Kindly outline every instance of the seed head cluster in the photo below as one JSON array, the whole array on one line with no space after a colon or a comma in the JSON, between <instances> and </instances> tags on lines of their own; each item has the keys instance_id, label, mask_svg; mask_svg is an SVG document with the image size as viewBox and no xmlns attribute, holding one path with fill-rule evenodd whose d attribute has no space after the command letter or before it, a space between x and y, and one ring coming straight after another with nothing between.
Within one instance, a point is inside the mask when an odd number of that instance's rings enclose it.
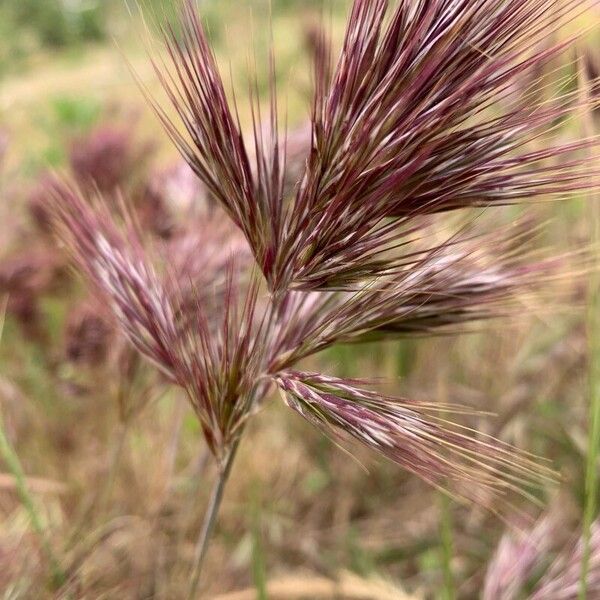
<instances>
[{"instance_id":1,"label":"seed head cluster","mask_svg":"<svg viewBox=\"0 0 600 600\"><path fill-rule=\"evenodd\" d=\"M584 6L582 0L568 0L557 10L550 0L354 0L338 62L325 34L313 32L314 91L310 127L300 130L292 148L279 126L274 59L270 60L271 83L265 120L255 87L251 87L252 136L243 136L235 98L229 99L193 0L183 0L180 28L161 27L167 55L153 58L155 70L178 119L154 97L147 95L161 123L207 192L210 207L180 236L150 244L132 217L118 218L93 194L72 186L57 189L52 202L55 228L81 270L106 301L131 344L186 393L200 421L208 446L222 465L242 434L246 421L276 388L287 405L327 434L361 442L435 486L483 504L546 479L551 474L514 449L449 421L458 408L397 398L366 389L367 383L299 370L299 362L333 345L457 331L474 322L516 312L521 296L556 278L563 261L533 258L522 228L513 227L483 234L466 227L442 237L434 233L440 218L456 210L520 203L582 191L595 186L589 150L598 146L595 140L535 145L555 121L572 111L575 94L536 106L510 95L515 82L567 49L569 44L540 48L539 38Z\"/></svg>"}]
</instances>

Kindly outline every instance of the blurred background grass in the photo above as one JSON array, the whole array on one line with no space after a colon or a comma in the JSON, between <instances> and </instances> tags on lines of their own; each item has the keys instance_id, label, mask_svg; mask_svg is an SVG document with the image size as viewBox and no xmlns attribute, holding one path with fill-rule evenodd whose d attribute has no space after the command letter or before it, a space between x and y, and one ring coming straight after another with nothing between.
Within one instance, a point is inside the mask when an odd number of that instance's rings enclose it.
<instances>
[{"instance_id":1,"label":"blurred background grass","mask_svg":"<svg viewBox=\"0 0 600 600\"><path fill-rule=\"evenodd\" d=\"M197 421L174 391L151 403L130 425L105 508L92 504L107 477L121 427L114 399L113 373L108 369L82 369L66 356L65 324L81 291L78 285L58 286L39 299L43 335L33 334L9 311L0 348L0 403L10 443L18 455L51 546L78 572L78 582L67 597L181 598L213 471L203 449ZM478 598L487 564L505 525L485 512L445 500L411 476L356 447L357 461L272 401L252 422L230 484L208 563L208 598ZM0 132L8 141L4 164L0 169L0 262L20 250L30 228L26 202L47 168L66 169L74 141L108 123L136 128L128 130L137 143L146 145L152 170L172 164L177 156L147 108L127 66L127 60L152 92L158 88L144 49L145 29L138 6L123 0L2 0L0 4ZM520 318L491 325L484 331L456 337L337 349L320 357L326 373L386 378L395 394L467 404L498 415L470 417L465 423L548 459L563 477L560 486L539 492L541 503L559 507L567 532L572 530L583 514L587 441L589 340L586 331L585 290L574 290L578 306L552 315L525 304ZM255 48L260 90L266 90L266 69L262 69L272 22L279 86L291 129L307 121L310 95L309 59L304 44L306 25L323 13L339 43L348 1L272 0L272 10L266 0L204 0L202 9L222 67L231 69L244 121L249 123L243 100ZM5 598L43 598L44 556L7 464L0 463L0 595ZM589 239L589 211L582 197L564 204L540 206L531 211L538 222L547 222L542 242L566 251ZM149 23L165 10L163 0L141 3ZM555 135L580 135L577 119L563 125ZM482 219L510 219L514 213L505 209ZM524 510L535 517L541 510L524 503ZM569 74L572 63L560 67ZM594 36L587 43L596 51Z\"/></svg>"}]
</instances>

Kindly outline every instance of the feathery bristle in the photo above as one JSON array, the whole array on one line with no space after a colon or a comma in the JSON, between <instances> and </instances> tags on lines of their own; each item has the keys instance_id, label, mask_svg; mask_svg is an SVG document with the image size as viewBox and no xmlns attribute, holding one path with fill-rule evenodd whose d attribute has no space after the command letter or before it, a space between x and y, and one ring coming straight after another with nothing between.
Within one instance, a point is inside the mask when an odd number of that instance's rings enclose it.
<instances>
[{"instance_id":1,"label":"feathery bristle","mask_svg":"<svg viewBox=\"0 0 600 600\"><path fill-rule=\"evenodd\" d=\"M94 207L84 200L80 191L72 187L62 186L55 191L52 208L57 233L89 281L108 302L112 312L126 336L136 349L149 359L170 379L174 379L174 361L173 350L178 336L174 312L165 286L148 260L140 239L132 227L126 234L117 227L109 210L98 201Z\"/></svg>"},{"instance_id":2,"label":"feathery bristle","mask_svg":"<svg viewBox=\"0 0 600 600\"><path fill-rule=\"evenodd\" d=\"M239 231L220 211L193 220L166 244L162 252L164 261L168 266L170 276L177 284L171 288L178 315L185 320L185 314L193 314L198 300L207 305L214 304L221 305L226 289L228 266L236 270L235 278L243 282L253 265L251 252L245 239ZM236 257L232 264L231 257Z\"/></svg>"},{"instance_id":3,"label":"feathery bristle","mask_svg":"<svg viewBox=\"0 0 600 600\"><path fill-rule=\"evenodd\" d=\"M382 454L435 487L448 490L456 497L487 505L494 510L501 506L508 492L518 492L552 478L552 473L521 454L516 449L491 438L478 437L467 429L454 424L445 418L453 407L415 402L389 397L362 389L357 381L339 379L318 374L286 371L278 374L275 379L288 405L325 433L343 438L353 438ZM491 506L489 495L497 502Z\"/></svg>"},{"instance_id":4,"label":"feathery bristle","mask_svg":"<svg viewBox=\"0 0 600 600\"><path fill-rule=\"evenodd\" d=\"M534 526L526 530L519 529L506 533L503 537L487 570L484 586L483 600L513 600L526 597L530 600L577 600L580 590L583 543L581 539L571 542L556 554L558 533L561 527L557 520L558 514L548 513L537 521ZM587 598L597 598L600 594L600 524L596 520L591 529L589 569L587 575Z\"/></svg>"},{"instance_id":5,"label":"feathery bristle","mask_svg":"<svg viewBox=\"0 0 600 600\"><path fill-rule=\"evenodd\" d=\"M253 171L237 115L231 111L213 53L210 48L196 8L192 0L184 0L183 5L182 31L180 36L168 27L163 27L163 35L172 69L153 61L158 77L192 141L187 140L172 122L156 101L149 97L152 106L175 144L198 177L248 239L261 268L267 269L267 264L272 260L271 233L280 227L279 220L284 162L278 140L275 99L273 94L268 141L264 140L259 108L254 108L254 154L256 166Z\"/></svg>"},{"instance_id":6,"label":"feathery bristle","mask_svg":"<svg viewBox=\"0 0 600 600\"><path fill-rule=\"evenodd\" d=\"M227 269L228 273L224 295L220 309L214 314L208 314L199 305L195 315L195 322L190 322L178 346L178 378L182 382L201 422L208 445L219 460L225 458L226 451L240 434L242 426L250 415L257 400L261 400L266 390L264 379L264 353L268 345L265 339L269 331L267 314L261 314L257 304L259 285L254 279L243 293L235 279L235 267L231 265Z\"/></svg>"},{"instance_id":7,"label":"feathery bristle","mask_svg":"<svg viewBox=\"0 0 600 600\"><path fill-rule=\"evenodd\" d=\"M557 281L568 276L565 268L566 258L532 258L523 246L522 233L517 232L511 237L496 233L473 235L464 232L433 247L420 251L416 249L402 270L359 287L356 291L305 292L301 291L289 293L279 309L286 314L280 318L281 327L274 344L272 358L274 367L280 369L292 365L298 360L322 350L336 343L353 343L419 335L446 334L462 330L471 324L516 313L522 308L521 300L527 293L540 297L550 287L557 299Z\"/></svg>"},{"instance_id":8,"label":"feathery bristle","mask_svg":"<svg viewBox=\"0 0 600 600\"><path fill-rule=\"evenodd\" d=\"M207 235L200 248L196 237L191 249L201 250L194 256L171 247L170 261L160 276L132 227L126 233L117 226L110 211L100 204L93 206L83 200L76 189L61 187L55 198L55 219L58 233L92 284L107 301L123 332L133 346L163 372L170 380L184 389L201 422L209 448L220 459L225 455L250 411L257 390L262 389L263 349L269 347L264 338L267 329L257 315L258 283L244 281L244 269L238 269L232 260L224 261L223 240L216 234L224 229L215 229L212 241ZM232 251L239 247L232 236ZM247 288L244 298L241 290Z\"/></svg>"},{"instance_id":9,"label":"feathery bristle","mask_svg":"<svg viewBox=\"0 0 600 600\"><path fill-rule=\"evenodd\" d=\"M342 53L332 84L326 95L316 100L313 121L313 147L303 182L293 205L288 226L292 243L284 250L278 282L306 287L326 287L333 279L337 285L381 273L390 266L379 259L382 250L407 234L402 230L418 216L467 207L510 204L597 186L592 165L583 158L573 158L574 151L597 144L596 139L548 146L537 152L526 147L569 109L566 97L540 106L522 103L490 111L516 77L567 49L568 43L535 52L533 42L583 5L582 0L571 0L555 11L553 0L399 1L387 22L388 1L355 1Z\"/></svg>"}]
</instances>

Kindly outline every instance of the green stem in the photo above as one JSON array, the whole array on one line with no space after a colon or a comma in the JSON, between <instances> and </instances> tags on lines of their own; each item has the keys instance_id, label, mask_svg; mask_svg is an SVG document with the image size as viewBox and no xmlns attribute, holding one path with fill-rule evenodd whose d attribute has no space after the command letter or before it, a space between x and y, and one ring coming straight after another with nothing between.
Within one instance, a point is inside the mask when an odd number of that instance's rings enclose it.
<instances>
[{"instance_id":1,"label":"green stem","mask_svg":"<svg viewBox=\"0 0 600 600\"><path fill-rule=\"evenodd\" d=\"M219 471L218 477L213 488L209 504L204 519L201 531L197 541L196 548L193 571L190 579L189 591L187 596L188 600L195 600L209 543L212 535L223 496L224 490L234 461L239 444L239 437L231 448L227 457Z\"/></svg>"},{"instance_id":2,"label":"green stem","mask_svg":"<svg viewBox=\"0 0 600 600\"><path fill-rule=\"evenodd\" d=\"M18 495L24 508L27 512L33 529L38 537L43 551L49 561L53 586L58 589L63 585L66 579L45 532L42 520L36 508L32 497L29 492L26 482L26 478L19 460L18 456L9 441L5 431L4 422L0 410L0 455L14 478Z\"/></svg>"},{"instance_id":3,"label":"green stem","mask_svg":"<svg viewBox=\"0 0 600 600\"><path fill-rule=\"evenodd\" d=\"M579 596L580 600L585 600L587 595L587 577L589 568L591 528L597 511L598 477L598 455L600 448L600 326L597 313L600 309L598 299L598 287L597 278L593 277L588 320L589 344L589 389L590 397L588 446L585 482L585 503L583 525L583 550L581 576ZM597 222L594 227L598 228Z\"/></svg>"},{"instance_id":4,"label":"green stem","mask_svg":"<svg viewBox=\"0 0 600 600\"><path fill-rule=\"evenodd\" d=\"M266 567L265 564L263 549L261 541L261 506L260 497L258 489L254 489L252 496L252 561L254 584L256 592L256 600L268 600Z\"/></svg>"},{"instance_id":5,"label":"green stem","mask_svg":"<svg viewBox=\"0 0 600 600\"><path fill-rule=\"evenodd\" d=\"M585 501L582 538L583 544L579 592L579 600L587 600L587 586L591 549L591 530L597 511L598 477L598 456L600 449L600 290L598 275L599 260L598 251L600 240L600 216L595 205L594 198L590 193L589 202L592 249L594 253L594 264L589 278L588 299L588 315L587 319L589 348L588 368L590 403L588 422L589 426L585 484ZM593 135L594 129L590 108L589 83L584 75L580 75L580 82L582 99L586 108L583 117L583 130L586 137Z\"/></svg>"},{"instance_id":6,"label":"green stem","mask_svg":"<svg viewBox=\"0 0 600 600\"><path fill-rule=\"evenodd\" d=\"M454 579L452 569L453 543L452 524L450 499L444 494L440 494L441 514L440 532L441 538L442 563L444 580L444 585L443 596L444 600L454 600L455 596L455 592Z\"/></svg>"}]
</instances>

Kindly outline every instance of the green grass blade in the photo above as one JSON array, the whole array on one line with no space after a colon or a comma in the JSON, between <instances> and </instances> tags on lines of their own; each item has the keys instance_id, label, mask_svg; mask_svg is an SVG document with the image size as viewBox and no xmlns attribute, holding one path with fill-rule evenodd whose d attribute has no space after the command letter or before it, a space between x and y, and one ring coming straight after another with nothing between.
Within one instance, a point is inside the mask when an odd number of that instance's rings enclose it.
<instances>
[{"instance_id":1,"label":"green grass blade","mask_svg":"<svg viewBox=\"0 0 600 600\"><path fill-rule=\"evenodd\" d=\"M579 592L578 596L580 600L587 600L587 582L590 559L590 550L591 528L597 513L598 477L598 457L600 450L600 282L598 276L600 261L598 250L600 242L600 215L594 201L597 199L590 194L589 205L591 228L592 250L594 254L594 265L589 279L587 324L588 328L589 354L588 372L590 396L588 446L585 479L585 502L583 520L583 549ZM594 128L590 106L589 83L585 75L585 69L581 65L579 78L582 103L586 108L583 115L583 132L586 137L594 134Z\"/></svg>"},{"instance_id":2,"label":"green grass blade","mask_svg":"<svg viewBox=\"0 0 600 600\"><path fill-rule=\"evenodd\" d=\"M453 532L451 510L451 500L444 494L440 494L440 527L441 549L441 562L443 571L444 583L442 598L445 600L452 600L456 597L454 578L452 570L453 544Z\"/></svg>"},{"instance_id":3,"label":"green grass blade","mask_svg":"<svg viewBox=\"0 0 600 600\"><path fill-rule=\"evenodd\" d=\"M256 595L256 600L268 600L266 567L264 553L262 545L261 506L258 491L255 491L255 496L253 502L252 518L253 522L252 531L252 566L253 578Z\"/></svg>"}]
</instances>

